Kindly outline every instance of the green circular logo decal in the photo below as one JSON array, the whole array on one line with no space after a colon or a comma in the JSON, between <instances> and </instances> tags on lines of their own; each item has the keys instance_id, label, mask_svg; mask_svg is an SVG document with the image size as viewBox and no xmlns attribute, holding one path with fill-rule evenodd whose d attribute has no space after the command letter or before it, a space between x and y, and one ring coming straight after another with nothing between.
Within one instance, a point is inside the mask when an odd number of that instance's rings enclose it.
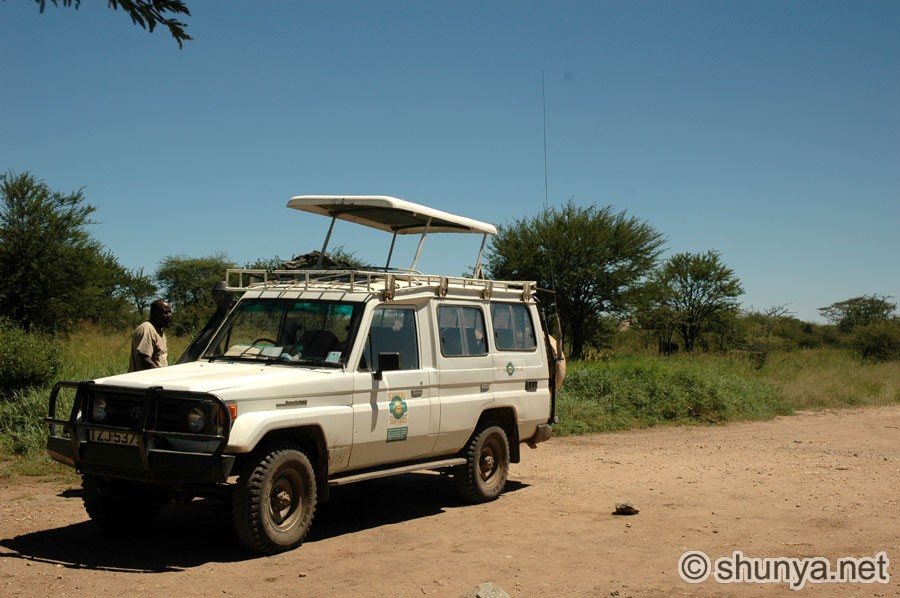
<instances>
[{"instance_id":1,"label":"green circular logo decal","mask_svg":"<svg viewBox=\"0 0 900 598\"><path fill-rule=\"evenodd\" d=\"M391 416L394 420L400 420L404 417L408 410L408 406L406 402L402 400L400 396L394 396L389 403L389 408Z\"/></svg>"}]
</instances>

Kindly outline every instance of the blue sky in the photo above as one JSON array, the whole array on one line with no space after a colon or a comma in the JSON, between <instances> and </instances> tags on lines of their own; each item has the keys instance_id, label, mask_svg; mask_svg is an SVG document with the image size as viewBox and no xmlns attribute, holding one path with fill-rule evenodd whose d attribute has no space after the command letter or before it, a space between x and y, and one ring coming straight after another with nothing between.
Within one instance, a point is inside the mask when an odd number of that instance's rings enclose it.
<instances>
[{"instance_id":1,"label":"blue sky","mask_svg":"<svg viewBox=\"0 0 900 598\"><path fill-rule=\"evenodd\" d=\"M802 320L819 321L818 307L862 294L900 295L900 1L813 1L356 1L306 2L189 0L188 33L194 37L181 51L165 29L149 34L100 1L85 0L79 10L51 6L42 15L33 1L0 2L0 171L29 172L66 194L83 188L87 203L97 207L91 233L127 267L152 272L167 255L199 257L222 252L239 264L276 256L286 258L321 247L326 219L286 209L288 198L300 194L388 194L500 225L537 213L545 206L544 108L546 104L549 203L612 206L649 223L667 237L667 253L717 250L743 283L745 309L784 305ZM475 260L477 238L429 238L419 269L459 274ZM334 242L359 255L384 259L390 238L346 223L335 230ZM408 263L416 247L409 241L395 263Z\"/></svg>"}]
</instances>

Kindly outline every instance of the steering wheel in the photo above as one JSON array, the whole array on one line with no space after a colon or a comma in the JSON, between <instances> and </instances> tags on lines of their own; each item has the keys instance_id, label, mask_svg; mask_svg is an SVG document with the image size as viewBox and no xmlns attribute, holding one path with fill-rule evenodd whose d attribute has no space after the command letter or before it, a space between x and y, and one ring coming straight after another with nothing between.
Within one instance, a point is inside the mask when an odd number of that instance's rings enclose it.
<instances>
[{"instance_id":1,"label":"steering wheel","mask_svg":"<svg viewBox=\"0 0 900 598\"><path fill-rule=\"evenodd\" d=\"M265 337L262 337L255 340L250 344L255 345L256 345L263 342L271 344L272 346L276 346L276 342L275 341Z\"/></svg>"}]
</instances>

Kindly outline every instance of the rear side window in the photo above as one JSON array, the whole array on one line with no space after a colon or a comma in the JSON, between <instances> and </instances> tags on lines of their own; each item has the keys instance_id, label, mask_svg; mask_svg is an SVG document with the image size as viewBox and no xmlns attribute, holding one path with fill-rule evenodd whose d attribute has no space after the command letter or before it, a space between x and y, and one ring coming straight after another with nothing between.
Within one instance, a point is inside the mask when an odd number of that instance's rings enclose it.
<instances>
[{"instance_id":1,"label":"rear side window","mask_svg":"<svg viewBox=\"0 0 900 598\"><path fill-rule=\"evenodd\" d=\"M494 340L497 350L504 351L533 351L536 347L536 338L531 314L527 306L523 304L492 303L490 308Z\"/></svg>"},{"instance_id":2,"label":"rear side window","mask_svg":"<svg viewBox=\"0 0 900 598\"><path fill-rule=\"evenodd\" d=\"M443 305L438 307L438 314L440 337L440 344L442 355L449 357L466 356L479 356L487 354L486 333L484 315L480 308L450 305Z\"/></svg>"}]
</instances>

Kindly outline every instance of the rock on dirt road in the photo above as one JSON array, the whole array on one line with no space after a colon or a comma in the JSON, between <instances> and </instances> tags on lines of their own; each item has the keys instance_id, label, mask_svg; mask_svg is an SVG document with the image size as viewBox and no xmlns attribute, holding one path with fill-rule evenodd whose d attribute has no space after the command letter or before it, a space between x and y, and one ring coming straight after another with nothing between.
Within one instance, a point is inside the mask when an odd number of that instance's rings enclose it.
<instances>
[{"instance_id":1,"label":"rock on dirt road","mask_svg":"<svg viewBox=\"0 0 900 598\"><path fill-rule=\"evenodd\" d=\"M888 560L889 583L806 583L800 593L817 596L900 596L900 406L847 411L810 412L766 422L741 423L718 427L665 428L552 440L533 451L523 447L522 463L512 466L508 491L493 503L471 506L458 501L448 478L433 474L417 474L337 489L330 504L320 507L308 540L297 550L267 558L246 553L233 537L228 514L198 506L168 508L150 532L137 536L104 534L85 517L78 483L21 478L0 481L0 596L461 596L488 581L512 596L725 596L798 595L785 583L719 583L711 576L697 585L685 582L679 574L679 560L686 551L702 551L711 562L739 551L747 558L821 557L834 565L841 556L872 559L882 551ZM613 514L622 503L630 503L639 513L626 516Z\"/></svg>"}]
</instances>

